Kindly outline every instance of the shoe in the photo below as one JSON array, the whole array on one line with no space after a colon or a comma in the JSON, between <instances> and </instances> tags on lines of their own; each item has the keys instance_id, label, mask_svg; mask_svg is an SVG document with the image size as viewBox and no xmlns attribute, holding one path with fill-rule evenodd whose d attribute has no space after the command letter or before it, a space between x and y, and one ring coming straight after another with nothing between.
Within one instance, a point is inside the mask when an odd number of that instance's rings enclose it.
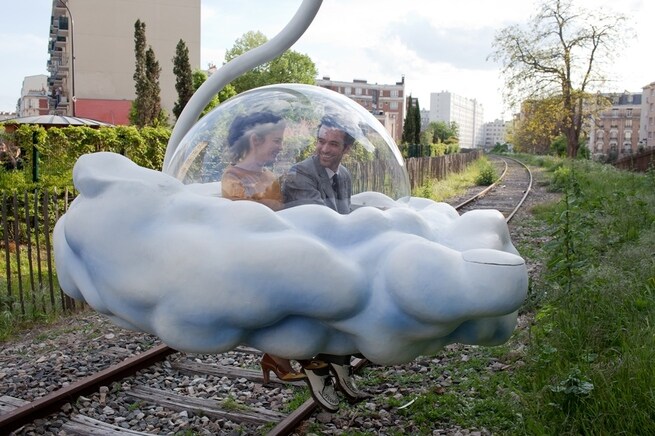
<instances>
[{"instance_id":1,"label":"shoe","mask_svg":"<svg viewBox=\"0 0 655 436\"><path fill-rule=\"evenodd\" d=\"M316 370L327 368L328 364L326 362L319 360L315 360L311 359L313 360L298 360L303 369Z\"/></svg>"},{"instance_id":2,"label":"shoe","mask_svg":"<svg viewBox=\"0 0 655 436\"><path fill-rule=\"evenodd\" d=\"M263 377L264 384L268 384L270 380L270 372L272 371L276 374L277 378L283 381L289 382L296 381L304 380L308 377L306 375L300 372L288 372L279 367L276 361L268 354L264 353L260 362L260 365L262 369Z\"/></svg>"},{"instance_id":3,"label":"shoe","mask_svg":"<svg viewBox=\"0 0 655 436\"><path fill-rule=\"evenodd\" d=\"M306 381L309 387L310 392L315 402L325 410L328 412L333 413L337 412L339 408L339 399L334 388L332 378L329 373L329 371L324 369L317 371L303 368L303 370L307 376Z\"/></svg>"},{"instance_id":4,"label":"shoe","mask_svg":"<svg viewBox=\"0 0 655 436\"><path fill-rule=\"evenodd\" d=\"M365 399L370 398L370 395L358 389L352 377L352 366L348 365L341 365L329 362L330 371L334 374L336 380L336 384L338 388L344 395L350 403L356 403Z\"/></svg>"}]
</instances>

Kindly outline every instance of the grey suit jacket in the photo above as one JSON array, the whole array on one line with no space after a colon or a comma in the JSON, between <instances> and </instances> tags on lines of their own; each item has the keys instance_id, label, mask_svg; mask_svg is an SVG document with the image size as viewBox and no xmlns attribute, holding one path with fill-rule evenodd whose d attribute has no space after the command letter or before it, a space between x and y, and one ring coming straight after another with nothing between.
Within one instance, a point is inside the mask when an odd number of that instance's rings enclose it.
<instances>
[{"instance_id":1,"label":"grey suit jacket","mask_svg":"<svg viewBox=\"0 0 655 436\"><path fill-rule=\"evenodd\" d=\"M284 198L285 208L306 204L318 204L327 206L341 214L348 214L351 209L352 182L350 172L341 164L338 169L340 199L332 189L332 182L325 169L320 164L317 156L313 155L292 167L284 180L282 189Z\"/></svg>"}]
</instances>

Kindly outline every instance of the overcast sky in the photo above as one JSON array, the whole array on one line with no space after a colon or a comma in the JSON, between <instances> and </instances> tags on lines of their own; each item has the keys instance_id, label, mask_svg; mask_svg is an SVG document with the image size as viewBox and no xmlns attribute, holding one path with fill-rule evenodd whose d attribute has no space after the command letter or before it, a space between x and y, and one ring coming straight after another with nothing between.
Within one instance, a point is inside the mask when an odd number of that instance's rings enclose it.
<instances>
[{"instance_id":1,"label":"overcast sky","mask_svg":"<svg viewBox=\"0 0 655 436\"><path fill-rule=\"evenodd\" d=\"M428 109L430 92L447 91L482 102L486 122L501 117L508 119L512 113L503 106L501 93L502 79L499 73L499 66L487 60L495 32L509 25L528 22L536 7L536 2L529 0L503 0L496 2L485 0L460 0L456 2L439 2L431 0L405 0L401 2L388 0L325 0L313 23L292 49L310 56L318 66L319 76L330 76L332 80L347 81L365 79L372 83L395 83L405 76L406 93L418 98L422 108ZM14 3L0 14L0 57L3 61L0 70L0 111L14 111L24 76L47 73L47 43L52 0L26 0ZM271 39L283 28L301 4L302 0L277 0L273 2L261 0L202 0L202 31L201 67L206 68L209 63L222 64L226 50L232 47L236 39L251 30L259 30ZM630 17L637 36L620 56L619 62L607 72L614 79L606 91L640 91L643 86L655 81L655 58L652 54L652 45L655 41L655 27L647 24L655 15L655 1L629 0L618 3L612 0L576 0L577 5L602 9L606 13L618 9Z\"/></svg>"}]
</instances>

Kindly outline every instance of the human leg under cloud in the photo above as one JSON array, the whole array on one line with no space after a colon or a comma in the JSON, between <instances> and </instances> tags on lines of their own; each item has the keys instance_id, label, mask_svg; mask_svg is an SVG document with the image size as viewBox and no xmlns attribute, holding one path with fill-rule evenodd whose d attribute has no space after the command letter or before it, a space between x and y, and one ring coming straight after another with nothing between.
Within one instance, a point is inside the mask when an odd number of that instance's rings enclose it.
<instances>
[{"instance_id":1,"label":"human leg under cloud","mask_svg":"<svg viewBox=\"0 0 655 436\"><path fill-rule=\"evenodd\" d=\"M351 208L352 180L349 172L341 163L342 158L353 146L355 139L354 127L344 120L340 120L328 116L322 119L317 131L315 154L292 167L285 179L283 191L285 208L307 204L319 204L327 206L341 214L349 214ZM351 402L356 402L368 397L358 389L352 377L351 355L341 356L319 354L315 359L320 362L324 362L325 366L317 368L311 367L301 361L313 398L325 409L331 412L338 410L339 399L335 391L335 386Z\"/></svg>"}]
</instances>

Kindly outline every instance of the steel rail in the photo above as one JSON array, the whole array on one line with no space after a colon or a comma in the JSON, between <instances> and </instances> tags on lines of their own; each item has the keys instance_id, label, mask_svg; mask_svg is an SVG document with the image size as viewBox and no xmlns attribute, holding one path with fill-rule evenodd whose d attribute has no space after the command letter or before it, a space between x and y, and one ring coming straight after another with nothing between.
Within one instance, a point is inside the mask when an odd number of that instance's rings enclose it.
<instances>
[{"instance_id":1,"label":"steel rail","mask_svg":"<svg viewBox=\"0 0 655 436\"><path fill-rule=\"evenodd\" d=\"M524 191L521 199L505 219L508 224L516 213L524 203L532 188L533 178L532 173L528 166L516 159L506 156L504 156L499 158L504 161L504 170L500 177L492 184L480 192L468 199L458 205L454 206L456 210L458 210L483 197L499 184L504 179L508 172L509 167L507 161L508 159L522 166L528 175L528 186Z\"/></svg>"},{"instance_id":2,"label":"steel rail","mask_svg":"<svg viewBox=\"0 0 655 436\"><path fill-rule=\"evenodd\" d=\"M157 362L164 360L167 356L177 351L163 344L154 347L138 355L126 359L121 363L113 365L98 373L89 376L13 410L6 414L0 415L0 434L7 434L37 419L58 411L61 406L75 398L98 390L100 386L106 385L134 374L139 370L150 366Z\"/></svg>"},{"instance_id":3,"label":"steel rail","mask_svg":"<svg viewBox=\"0 0 655 436\"><path fill-rule=\"evenodd\" d=\"M508 217L506 217L506 221L508 224L523 204L532 189L533 179L532 173L528 166L522 162L516 159L510 157L506 157L520 164L527 172L529 177L529 181L528 186L524 192L524 194L515 209L510 213Z\"/></svg>"},{"instance_id":4,"label":"steel rail","mask_svg":"<svg viewBox=\"0 0 655 436\"><path fill-rule=\"evenodd\" d=\"M499 177L499 178L486 188L482 191L461 203L455 206L456 210L460 209L465 206L472 202L481 198L485 195L501 182L507 173L508 169L507 161L503 163L505 164L503 173Z\"/></svg>"}]
</instances>

